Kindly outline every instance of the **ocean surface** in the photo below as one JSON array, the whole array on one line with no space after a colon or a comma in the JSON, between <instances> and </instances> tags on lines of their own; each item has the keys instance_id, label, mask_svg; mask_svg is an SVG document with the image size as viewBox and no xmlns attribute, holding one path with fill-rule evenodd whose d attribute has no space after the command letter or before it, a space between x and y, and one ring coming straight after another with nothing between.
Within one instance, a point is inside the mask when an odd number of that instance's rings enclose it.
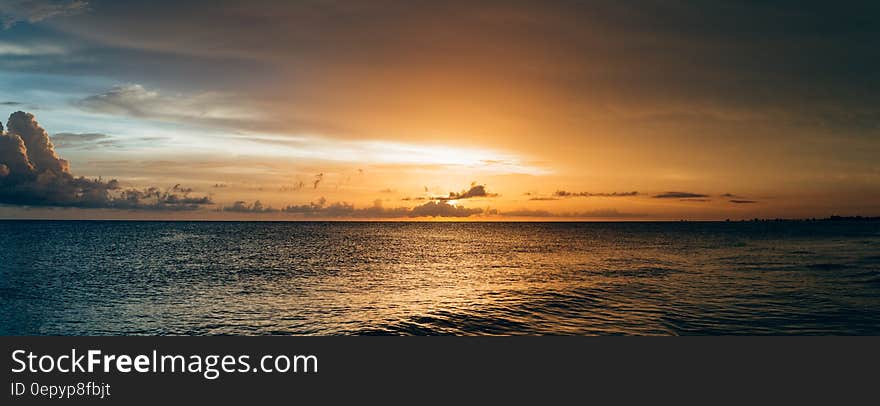
<instances>
[{"instance_id":1,"label":"ocean surface","mask_svg":"<svg viewBox=\"0 0 880 406\"><path fill-rule=\"evenodd\" d=\"M880 222L489 223L197 222L0 221L0 334L5 335L270 335L302 334L323 335L473 335L618 334L641 335L772 334L880 335Z\"/></svg>"}]
</instances>

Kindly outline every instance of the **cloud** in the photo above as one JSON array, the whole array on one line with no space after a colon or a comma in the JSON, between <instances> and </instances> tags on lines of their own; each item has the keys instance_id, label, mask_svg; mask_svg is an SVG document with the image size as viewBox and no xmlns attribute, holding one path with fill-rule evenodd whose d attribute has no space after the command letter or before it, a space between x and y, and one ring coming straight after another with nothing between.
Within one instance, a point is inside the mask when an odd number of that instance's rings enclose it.
<instances>
[{"instance_id":1,"label":"cloud","mask_svg":"<svg viewBox=\"0 0 880 406\"><path fill-rule=\"evenodd\" d=\"M553 194L558 197L629 197L638 195L638 191L626 192L599 193L581 192L569 192L562 190L558 190Z\"/></svg>"},{"instance_id":2,"label":"cloud","mask_svg":"<svg viewBox=\"0 0 880 406\"><path fill-rule=\"evenodd\" d=\"M601 209L579 212L564 212L556 213L545 210L520 209L518 210L508 211L499 213L505 216L516 217L534 217L557 218L632 218L645 217L641 214L620 212L615 209Z\"/></svg>"},{"instance_id":3,"label":"cloud","mask_svg":"<svg viewBox=\"0 0 880 406\"><path fill-rule=\"evenodd\" d=\"M15 106L19 106L23 104L23 103L11 101L3 101L5 102L0 102L0 106L11 106L11 107Z\"/></svg>"},{"instance_id":4,"label":"cloud","mask_svg":"<svg viewBox=\"0 0 880 406\"><path fill-rule=\"evenodd\" d=\"M89 2L82 0L4 0L0 2L0 22L5 30L20 22L27 22L34 23L58 16L72 15L86 10Z\"/></svg>"},{"instance_id":5,"label":"cloud","mask_svg":"<svg viewBox=\"0 0 880 406\"><path fill-rule=\"evenodd\" d=\"M571 192L563 190L558 190L551 196L538 196L532 197L528 200L541 201L556 200L568 198L587 197L631 197L640 195L637 191L625 192L604 192L600 193L582 192Z\"/></svg>"},{"instance_id":6,"label":"cloud","mask_svg":"<svg viewBox=\"0 0 880 406\"><path fill-rule=\"evenodd\" d=\"M234 202L232 206L223 207L222 211L234 212L247 213L264 213L275 212L279 211L270 207L264 207L260 200L256 200L253 204L248 204L244 201L238 201Z\"/></svg>"},{"instance_id":7,"label":"cloud","mask_svg":"<svg viewBox=\"0 0 880 406\"><path fill-rule=\"evenodd\" d=\"M712 199L700 198L687 198L683 199L679 199L682 201L689 202L710 202L711 200Z\"/></svg>"},{"instance_id":8,"label":"cloud","mask_svg":"<svg viewBox=\"0 0 880 406\"><path fill-rule=\"evenodd\" d=\"M299 180L300 181L297 181L291 185L284 185L278 189L280 192L297 191L302 189L305 187L305 183L303 181Z\"/></svg>"},{"instance_id":9,"label":"cloud","mask_svg":"<svg viewBox=\"0 0 880 406\"><path fill-rule=\"evenodd\" d=\"M0 204L32 206L101 208L168 210L192 210L211 203L208 197L191 197L192 190L177 185L165 191L155 187L143 189L122 189L117 180L106 181L75 176L71 173L69 162L58 155L48 134L40 125L32 114L19 111L10 115L5 132L0 124Z\"/></svg>"},{"instance_id":10,"label":"cloud","mask_svg":"<svg viewBox=\"0 0 880 406\"><path fill-rule=\"evenodd\" d=\"M112 138L108 135L100 133L56 133L50 138L56 148L92 148L102 146L109 146L113 144Z\"/></svg>"},{"instance_id":11,"label":"cloud","mask_svg":"<svg viewBox=\"0 0 880 406\"><path fill-rule=\"evenodd\" d=\"M261 114L245 107L240 98L215 92L206 92L193 95L181 94L166 95L157 90L148 89L139 84L116 85L103 93L91 95L74 101L73 105L88 111L105 114L129 116L137 118L208 125L234 125L243 126L257 122Z\"/></svg>"},{"instance_id":12,"label":"cloud","mask_svg":"<svg viewBox=\"0 0 880 406\"><path fill-rule=\"evenodd\" d=\"M495 197L499 195L487 192L485 185L479 185L473 182L468 190L458 193L454 192L450 192L448 196L436 197L432 198L433 200L442 201L459 200L482 197Z\"/></svg>"},{"instance_id":13,"label":"cloud","mask_svg":"<svg viewBox=\"0 0 880 406\"><path fill-rule=\"evenodd\" d=\"M326 203L326 199L322 197L316 202L310 202L309 204L301 205L290 205L282 209L283 212L298 214L312 215L320 213L325 207Z\"/></svg>"},{"instance_id":14,"label":"cloud","mask_svg":"<svg viewBox=\"0 0 880 406\"><path fill-rule=\"evenodd\" d=\"M112 114L127 115L138 117L146 117L158 115L174 115L179 113L167 108L164 98L156 91L149 91L139 84L117 85L104 93L86 97L75 102L77 106L97 112Z\"/></svg>"},{"instance_id":15,"label":"cloud","mask_svg":"<svg viewBox=\"0 0 880 406\"><path fill-rule=\"evenodd\" d=\"M708 195L695 193L685 192L681 192L669 191L671 192L666 192L658 194L653 196L653 198L674 199L682 199L701 198L705 198L709 197Z\"/></svg>"},{"instance_id":16,"label":"cloud","mask_svg":"<svg viewBox=\"0 0 880 406\"><path fill-rule=\"evenodd\" d=\"M69 142L73 143L84 142L89 142L109 138L109 136L105 134L99 133L55 133L51 138L57 147L59 143Z\"/></svg>"},{"instance_id":17,"label":"cloud","mask_svg":"<svg viewBox=\"0 0 880 406\"><path fill-rule=\"evenodd\" d=\"M149 187L141 190L135 189L129 189L121 191L118 196L111 196L104 207L110 208L123 209L156 210L169 210L173 211L186 210L195 210L212 203L211 199L206 196L196 197L190 196L192 189L186 188L181 188L180 185L176 185L171 188L164 191L156 187Z\"/></svg>"},{"instance_id":18,"label":"cloud","mask_svg":"<svg viewBox=\"0 0 880 406\"><path fill-rule=\"evenodd\" d=\"M41 173L50 171L59 174L69 172L69 163L57 155L48 134L35 119L33 115L19 111L10 115L7 124L8 132L7 136L11 138L17 137L21 139L21 148L17 153L21 154L21 158L28 160L34 171Z\"/></svg>"},{"instance_id":19,"label":"cloud","mask_svg":"<svg viewBox=\"0 0 880 406\"><path fill-rule=\"evenodd\" d=\"M758 203L758 201L747 198L747 197L730 193L725 193L720 195L720 197L730 199L729 202L736 204L751 204Z\"/></svg>"},{"instance_id":20,"label":"cloud","mask_svg":"<svg viewBox=\"0 0 880 406\"><path fill-rule=\"evenodd\" d=\"M376 199L371 207L356 208L353 204L342 202L327 204L327 200L323 197L316 202L300 205L291 205L281 209L281 212L309 217L330 218L404 218L427 217L469 217L483 213L483 209L477 208L468 208L443 202L433 201L412 208L406 207L385 208L381 199ZM243 203L242 207L249 207Z\"/></svg>"},{"instance_id":21,"label":"cloud","mask_svg":"<svg viewBox=\"0 0 880 406\"><path fill-rule=\"evenodd\" d=\"M114 73L147 76L153 82L176 80L186 84L213 84L221 76L243 91L263 91L281 101L271 104L280 112L309 117L314 123L297 129L313 133L339 123L341 133L390 132L410 120L453 131L472 124L454 114L469 111L471 102L485 110L483 121L490 127L507 109L528 108L525 103L542 94L560 102L537 111L556 121L592 115L625 123L634 116L650 123L689 114L735 120L743 116L772 121L793 115L808 121L817 120L816 110L831 110L841 126L853 125L854 120L877 124L878 115L869 111L862 120L852 107L867 110L878 104L876 92L862 92L866 81L877 84L877 62L872 46L879 36L868 17L876 14L876 3L863 0L840 8L813 1L780 5L761 2L727 2L721 11L712 1L686 8L670 2L649 1L637 7L614 1L568 2L510 2L484 5L465 2L437 2L409 8L406 2L371 2L354 7L346 2L287 2L256 0L243 7L239 2L217 0L211 8L199 2L157 0L146 2L126 2L125 6L93 7L95 11L64 22L63 32L89 43L89 55ZM454 68L442 70L430 92L417 82L448 62L449 55L456 55ZM270 89L248 88L249 83L264 83L261 69L277 75ZM442 108L421 108L425 100L440 104L447 98L450 112L442 115ZM503 115L501 122L534 114ZM430 27L446 27L444 31L425 36ZM125 59L105 50L127 50ZM525 120L546 127L549 120ZM447 53L421 52L426 49L447 49ZM449 95L467 94L467 103ZM365 111L343 106L370 106ZM559 72L567 72L566 80L559 80ZM459 12L466 5L472 12ZM639 48L639 53L621 51Z\"/></svg>"},{"instance_id":22,"label":"cloud","mask_svg":"<svg viewBox=\"0 0 880 406\"><path fill-rule=\"evenodd\" d=\"M403 201L426 201L444 203L461 200L477 198L490 198L497 197L498 194L488 192L485 185L481 185L474 182L468 189L460 192L451 192L446 196L429 196L411 197L407 196L400 199ZM449 208L445 207L428 206L426 203L425 208L421 209L427 212L434 210L440 210L446 213L450 212ZM380 193L396 193L396 190L390 189L385 189ZM430 190L427 186L423 186L426 193Z\"/></svg>"},{"instance_id":23,"label":"cloud","mask_svg":"<svg viewBox=\"0 0 880 406\"><path fill-rule=\"evenodd\" d=\"M315 175L315 178L312 183L313 183L313 189L316 189L320 183L321 182L322 182L324 175L323 173L318 173L320 174Z\"/></svg>"},{"instance_id":24,"label":"cloud","mask_svg":"<svg viewBox=\"0 0 880 406\"><path fill-rule=\"evenodd\" d=\"M63 47L54 44L26 43L13 43L0 41L0 56L19 57L31 57L42 56L63 55L69 51Z\"/></svg>"},{"instance_id":25,"label":"cloud","mask_svg":"<svg viewBox=\"0 0 880 406\"><path fill-rule=\"evenodd\" d=\"M428 202L422 205L414 207L410 213L410 217L467 217L482 213L483 210L479 208L467 208L462 206L452 205L445 202Z\"/></svg>"}]
</instances>

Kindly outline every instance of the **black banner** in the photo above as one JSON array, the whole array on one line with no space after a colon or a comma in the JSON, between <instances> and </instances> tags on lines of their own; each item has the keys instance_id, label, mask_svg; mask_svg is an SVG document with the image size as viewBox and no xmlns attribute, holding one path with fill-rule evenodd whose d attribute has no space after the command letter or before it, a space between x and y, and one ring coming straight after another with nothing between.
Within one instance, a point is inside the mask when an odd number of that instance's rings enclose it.
<instances>
[{"instance_id":1,"label":"black banner","mask_svg":"<svg viewBox=\"0 0 880 406\"><path fill-rule=\"evenodd\" d=\"M622 337L128 337L2 337L7 404L105 402L126 404L134 402L251 402L261 400L333 403L348 401L375 401L406 404L442 401L461 403L538 402L649 402L691 400L712 403L719 401L777 401L789 404L796 400L825 401L837 404L871 395L878 363L877 338L803 337L696 337L672 338Z\"/></svg>"}]
</instances>

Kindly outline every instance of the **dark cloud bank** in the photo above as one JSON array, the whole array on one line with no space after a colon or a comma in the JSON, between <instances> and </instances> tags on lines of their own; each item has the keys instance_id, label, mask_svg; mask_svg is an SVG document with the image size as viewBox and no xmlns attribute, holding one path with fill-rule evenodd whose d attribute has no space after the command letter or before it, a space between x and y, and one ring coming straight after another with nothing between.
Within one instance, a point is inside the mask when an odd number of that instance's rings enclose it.
<instances>
[{"instance_id":1,"label":"dark cloud bank","mask_svg":"<svg viewBox=\"0 0 880 406\"><path fill-rule=\"evenodd\" d=\"M191 197L192 190L177 185L166 189L151 187L143 189L122 189L117 180L92 179L74 176L70 170L69 162L57 154L47 132L40 125L32 114L19 111L10 115L5 132L0 124L0 204L28 206L131 209L168 210L193 210L212 203L208 197Z\"/></svg>"},{"instance_id":2,"label":"dark cloud bank","mask_svg":"<svg viewBox=\"0 0 880 406\"><path fill-rule=\"evenodd\" d=\"M154 210L195 210L214 203L207 196L192 196L193 190L176 185L170 188L122 189L116 179L107 181L76 176L71 172L69 162L58 155L48 133L40 125L32 114L19 111L12 114L7 123L7 131L0 125L0 204L24 206ZM463 217L484 214L484 209L452 205L447 201L480 197L493 197L497 194L488 193L484 185L472 184L469 190L432 199L426 203L412 208L406 207L387 208L377 199L371 207L359 208L345 202L329 203L323 198L305 205L290 205L280 209L264 206L259 200L252 203L237 201L230 206L220 208L221 211L243 213L284 213L308 217L337 218ZM92 141L105 138L103 134L62 134L56 136L60 142ZM315 189L322 180L323 174L317 174L312 184Z\"/></svg>"},{"instance_id":3,"label":"dark cloud bank","mask_svg":"<svg viewBox=\"0 0 880 406\"><path fill-rule=\"evenodd\" d=\"M463 206L453 205L443 200L431 201L412 208L406 207L398 207L390 208L384 207L381 199L376 199L371 207L357 208L353 205L345 202L327 203L326 199L322 198L316 202L300 205L289 205L280 209L265 207L259 200L249 204L244 201L237 201L232 206L222 207L222 211L242 213L281 213L313 218L369 218L373 219L384 218L451 217L468 217L486 213L482 208L468 208Z\"/></svg>"}]
</instances>

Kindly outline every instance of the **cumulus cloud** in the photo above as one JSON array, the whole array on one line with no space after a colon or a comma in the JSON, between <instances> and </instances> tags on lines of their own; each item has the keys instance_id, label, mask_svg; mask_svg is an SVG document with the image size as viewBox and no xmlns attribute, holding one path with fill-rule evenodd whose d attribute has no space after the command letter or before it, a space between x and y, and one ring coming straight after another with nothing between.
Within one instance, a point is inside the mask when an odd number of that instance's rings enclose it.
<instances>
[{"instance_id":1,"label":"cumulus cloud","mask_svg":"<svg viewBox=\"0 0 880 406\"><path fill-rule=\"evenodd\" d=\"M19 111L11 115L7 123L8 132L7 136L20 138L25 149L17 151L20 154L24 154L34 169L41 172L50 171L57 173L62 173L69 172L69 163L57 155L47 132L38 124L33 115Z\"/></svg>"},{"instance_id":2,"label":"cumulus cloud","mask_svg":"<svg viewBox=\"0 0 880 406\"><path fill-rule=\"evenodd\" d=\"M19 111L10 115L5 132L0 124L0 204L67 207L174 210L192 210L211 203L208 197L191 197L192 190L177 186L164 190L154 187L143 189L122 189L117 180L106 181L75 176L71 173L69 162L58 155L49 136L32 114Z\"/></svg>"},{"instance_id":3,"label":"cumulus cloud","mask_svg":"<svg viewBox=\"0 0 880 406\"><path fill-rule=\"evenodd\" d=\"M499 195L492 193L488 193L485 186L474 183L472 183L469 189L461 192L450 192L448 196L433 197L432 200L443 201L459 200L482 197L495 197Z\"/></svg>"},{"instance_id":4,"label":"cumulus cloud","mask_svg":"<svg viewBox=\"0 0 880 406\"><path fill-rule=\"evenodd\" d=\"M658 194L653 196L653 198L676 199L684 199L705 198L709 197L708 195L688 192L683 192L669 191L671 192L666 192Z\"/></svg>"},{"instance_id":5,"label":"cumulus cloud","mask_svg":"<svg viewBox=\"0 0 880 406\"><path fill-rule=\"evenodd\" d=\"M58 16L72 15L86 10L89 2L82 0L4 0L0 2L0 22L5 30L20 22L28 22L32 23L41 21Z\"/></svg>"}]
</instances>

